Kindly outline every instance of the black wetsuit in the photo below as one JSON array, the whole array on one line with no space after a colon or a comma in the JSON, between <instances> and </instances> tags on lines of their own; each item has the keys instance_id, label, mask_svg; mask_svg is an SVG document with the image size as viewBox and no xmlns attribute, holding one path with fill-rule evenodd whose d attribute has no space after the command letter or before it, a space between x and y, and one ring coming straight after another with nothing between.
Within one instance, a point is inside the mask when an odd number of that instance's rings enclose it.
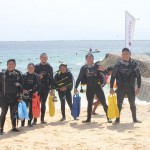
<instances>
[{"instance_id":1,"label":"black wetsuit","mask_svg":"<svg viewBox=\"0 0 150 150\"><path fill-rule=\"evenodd\" d=\"M9 105L10 107L10 111L12 126L12 128L16 128L17 111L18 107L18 101L17 94L22 93L22 77L21 72L17 70L11 71L6 70L5 74L4 72L1 72L0 75L0 82L2 93L2 107L1 118L1 122L0 126L3 131L6 116L8 110ZM21 86L16 86L16 83L19 83L20 85Z\"/></svg>"},{"instance_id":2,"label":"black wetsuit","mask_svg":"<svg viewBox=\"0 0 150 150\"><path fill-rule=\"evenodd\" d=\"M129 62L126 62L122 60L123 61L118 62L115 66L113 70L113 71L110 82L110 88L113 88L113 85L116 78L117 86L118 86L117 93L117 99L119 111L121 112L123 101L126 94L127 96L129 101L130 107L132 113L133 121L136 121L136 114L135 97L135 83L137 78L137 87L140 88L141 86L141 76L138 65L134 60L130 60Z\"/></svg>"},{"instance_id":3,"label":"black wetsuit","mask_svg":"<svg viewBox=\"0 0 150 150\"><path fill-rule=\"evenodd\" d=\"M69 107L71 111L72 105L72 96L71 92L73 85L73 77L71 73L72 72L67 71L69 72L63 73L58 72L55 76L54 78L55 80L56 85L56 89L58 92L61 103L61 107L62 117L65 118L66 118L65 113L65 100L66 100L69 106ZM62 87L66 87L67 88L66 91L60 91L61 86Z\"/></svg>"},{"instance_id":4,"label":"black wetsuit","mask_svg":"<svg viewBox=\"0 0 150 150\"><path fill-rule=\"evenodd\" d=\"M79 75L76 82L75 88L77 88L80 82L83 84L87 84L86 92L87 102L88 100L87 117L87 121L91 121L92 106L94 98L94 95L96 95L100 101L103 107L106 114L107 114L107 110L108 106L107 107L105 95L101 86L102 86L101 84L103 79L102 78L101 72L97 70L97 64L93 64L92 66L85 65L81 67Z\"/></svg>"},{"instance_id":5,"label":"black wetsuit","mask_svg":"<svg viewBox=\"0 0 150 150\"><path fill-rule=\"evenodd\" d=\"M44 78L43 76L43 79L41 79L40 96L41 100L40 98L41 102L41 122L44 122L44 119L46 107L46 102L48 94L50 89L53 88L54 84L53 75L53 69L51 65L47 63L44 65L43 66L40 62L40 64L37 64L35 67L35 71L39 76L39 74L43 74ZM38 121L36 120L38 119L34 119L34 122Z\"/></svg>"},{"instance_id":6,"label":"black wetsuit","mask_svg":"<svg viewBox=\"0 0 150 150\"><path fill-rule=\"evenodd\" d=\"M32 97L35 92L38 92L39 94L40 88L40 80L37 74L36 73L30 74L27 72L27 73L23 75L23 89L28 91L28 94L24 94L23 99L26 103L27 107L29 107L29 116L30 120L28 121L28 125L31 125L32 117L33 119L32 112ZM25 121L26 120L22 121L22 126L24 126Z\"/></svg>"}]
</instances>

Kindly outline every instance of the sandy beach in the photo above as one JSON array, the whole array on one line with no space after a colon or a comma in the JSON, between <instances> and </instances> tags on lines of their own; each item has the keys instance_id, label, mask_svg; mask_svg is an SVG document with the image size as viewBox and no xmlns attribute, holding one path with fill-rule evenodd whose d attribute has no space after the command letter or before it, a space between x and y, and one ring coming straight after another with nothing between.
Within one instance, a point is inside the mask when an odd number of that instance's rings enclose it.
<instances>
[{"instance_id":1,"label":"sandy beach","mask_svg":"<svg viewBox=\"0 0 150 150\"><path fill-rule=\"evenodd\" d=\"M59 109L56 110L56 115L53 117L49 117L48 111L46 114L46 118L47 124L43 125L39 123L32 128L27 127L19 127L20 133L13 133L10 131L11 127L9 115L7 117L5 127L5 131L6 133L2 136L0 136L0 150L30 150L34 149L39 150L97 150L95 149L104 150L109 150L107 149L116 150L120 149L123 150L146 150L150 149L149 142L150 144L150 104L137 104L137 117L143 121L141 124L136 124L132 122L131 114L129 106L126 102L123 106L121 117L121 123L117 125L107 123L105 115L102 106L99 106L97 113L99 114L92 117L92 123L82 124L82 120L86 119L86 110L84 107L81 111L80 119L77 121L73 120L68 109L66 111L67 120L63 122L59 121L61 117L61 113ZM20 121L18 125L20 126Z\"/></svg>"},{"instance_id":2,"label":"sandy beach","mask_svg":"<svg viewBox=\"0 0 150 150\"><path fill-rule=\"evenodd\" d=\"M106 1L98 0L0 0L0 102L0 106L3 107L2 121L0 124L1 128L0 137L0 150L150 150L150 21L148 21L150 10L150 0L104 0ZM16 97L20 103L22 97L28 99L34 93L39 94L41 99L42 117L37 119L37 124L32 126L33 121L28 124L28 120L25 121L25 126L21 127L21 121L17 118L15 101ZM107 108L104 96L103 91L107 100L107 96L116 92L118 100L118 104L122 109L118 123L114 123L116 118L112 119L113 123L108 123L108 119L105 113ZM71 116L71 112L66 101L66 120L62 117L60 99L63 107L66 98L71 109L70 89L72 94L77 93L81 96L81 107L80 116L76 120ZM48 96L46 105L47 107L45 113L45 102L48 92L53 93L58 99L55 105L55 116L49 117ZM96 111L97 114L87 118L87 98L90 102L88 112L91 113L91 97L96 99L95 94L104 106L105 111L101 104ZM14 116L18 122L15 130ZM131 109L133 113L134 121L139 123L133 123ZM11 104L11 112L6 107ZM136 108L136 117L134 103L135 98ZM3 127L4 117L6 115L6 120ZM35 105L30 103L29 106L35 107ZM130 105L126 97L130 98ZM122 98L125 97L125 99L122 105ZM11 120L13 121L13 131ZM81 122L87 120L85 124ZM101 73L106 75L102 77ZM8 114L4 113L8 110ZM55 95L52 91L55 90ZM58 91L60 97L58 98Z\"/></svg>"}]
</instances>

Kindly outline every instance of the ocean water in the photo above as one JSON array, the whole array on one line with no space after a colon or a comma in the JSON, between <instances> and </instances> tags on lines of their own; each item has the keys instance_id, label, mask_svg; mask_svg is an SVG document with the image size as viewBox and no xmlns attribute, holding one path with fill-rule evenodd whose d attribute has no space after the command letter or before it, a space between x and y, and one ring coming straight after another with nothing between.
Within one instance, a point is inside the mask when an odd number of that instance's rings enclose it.
<instances>
[{"instance_id":1,"label":"ocean water","mask_svg":"<svg viewBox=\"0 0 150 150\"><path fill-rule=\"evenodd\" d=\"M80 68L85 62L85 55L89 49L90 47L94 50L96 49L100 50L100 53L94 53L95 60L102 60L105 56L106 53L120 53L122 48L124 47L124 41L22 41L24 42L18 41L12 41L14 42L9 41L3 42L1 40L0 45L0 70L6 68L6 64L7 60L11 58L15 58L17 62L17 69L21 70L23 73L26 72L26 68L28 63L32 62L36 64L37 63L39 63L39 58L40 54L44 52L48 54L49 59L48 61L52 66L54 70L54 72L58 70L58 67L61 61L68 64L68 68L71 68L71 70L76 79L77 76ZM150 41L133 41L133 48L132 53L150 53Z\"/></svg>"},{"instance_id":2,"label":"ocean water","mask_svg":"<svg viewBox=\"0 0 150 150\"><path fill-rule=\"evenodd\" d=\"M10 42L12 41L4 42L0 41L0 70L6 68L6 64L7 60L11 58L15 58L17 63L17 69L18 69L24 73L26 72L27 64L31 62L36 63L34 64L39 63L39 57L42 52L47 53L49 58L48 62L52 65L54 72L56 72L61 61L68 64L68 68L71 68L71 72L73 73L75 79L77 78L80 68L85 62L85 55L89 50L89 48L96 49L100 50L100 53L93 53L95 58L95 61L101 60L105 57L106 53L121 53L122 48L124 48L124 41L26 41L22 42L18 41ZM133 41L132 53L143 54L150 54L150 41ZM82 107L86 107L87 103L86 101L85 92L84 94L80 94L83 100L82 101ZM106 96L107 97L109 93L109 86L105 86L104 89Z\"/></svg>"}]
</instances>

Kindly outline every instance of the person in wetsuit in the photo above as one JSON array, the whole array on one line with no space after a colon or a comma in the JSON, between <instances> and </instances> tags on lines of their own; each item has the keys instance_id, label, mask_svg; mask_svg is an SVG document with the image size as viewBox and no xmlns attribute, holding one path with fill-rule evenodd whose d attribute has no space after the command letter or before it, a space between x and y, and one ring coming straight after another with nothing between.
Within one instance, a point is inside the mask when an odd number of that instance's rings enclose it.
<instances>
[{"instance_id":1,"label":"person in wetsuit","mask_svg":"<svg viewBox=\"0 0 150 150\"><path fill-rule=\"evenodd\" d=\"M79 75L77 79L74 92L76 93L78 92L77 88L81 81L82 84L87 84L86 92L87 102L88 100L87 115L87 119L82 123L91 122L92 104L93 104L94 96L95 94L100 101L103 107L106 114L107 116L107 111L108 107L106 103L106 100L105 95L101 86L101 79L102 81L101 71L104 71L104 68L97 63L94 63L94 58L93 54L89 53L85 56L86 61L86 65L85 65L81 67ZM111 121L108 117L107 120L110 124L111 122Z\"/></svg>"},{"instance_id":2,"label":"person in wetsuit","mask_svg":"<svg viewBox=\"0 0 150 150\"><path fill-rule=\"evenodd\" d=\"M116 79L117 85L118 86L117 93L117 100L119 112L121 112L123 102L125 95L127 95L130 106L130 107L132 114L133 122L137 123L141 123L141 121L137 119L136 115L136 111L135 98L136 94L139 94L141 85L141 76L138 64L137 63L135 60L131 59L131 51L127 48L123 48L122 51L122 60L117 63L114 67L110 82L110 94L115 94L115 92L113 89L113 87L115 79ZM116 118L115 123L120 123L120 117L118 118ZM135 83L137 79L137 89L135 89Z\"/></svg>"},{"instance_id":3,"label":"person in wetsuit","mask_svg":"<svg viewBox=\"0 0 150 150\"><path fill-rule=\"evenodd\" d=\"M49 91L51 91L51 95L54 95L54 85L53 74L53 70L52 66L48 63L47 64L48 57L46 53L42 53L40 56L40 60L41 62L39 64L35 65L35 73L37 73L38 74L41 81L40 93L41 109L41 123L43 124L47 123L44 120L46 107L46 103L47 97L49 93ZM36 124L37 120L35 117L34 120L33 124Z\"/></svg>"},{"instance_id":4,"label":"person in wetsuit","mask_svg":"<svg viewBox=\"0 0 150 150\"><path fill-rule=\"evenodd\" d=\"M15 132L19 132L19 131L16 127L17 112L18 104L18 99L17 95L22 95L22 75L20 71L15 69L16 65L16 63L15 59L9 59L7 62L7 70L2 70L4 71L0 72L0 82L2 94L2 108L1 117L0 130L0 134L3 134L3 132L6 116L8 109L9 106L10 108L10 112L12 127L12 131Z\"/></svg>"},{"instance_id":5,"label":"person in wetsuit","mask_svg":"<svg viewBox=\"0 0 150 150\"><path fill-rule=\"evenodd\" d=\"M35 67L33 63L29 63L31 64L28 64L27 68L28 72L23 75L23 99L26 103L27 107L29 107L29 116L30 120L28 120L28 127L32 127L31 122L33 117L32 114L32 98L33 94L38 94L40 90L40 81L39 77L35 72ZM25 123L25 120L23 120L21 124L23 127Z\"/></svg>"},{"instance_id":6,"label":"person in wetsuit","mask_svg":"<svg viewBox=\"0 0 150 150\"><path fill-rule=\"evenodd\" d=\"M70 71L68 71L67 66L67 65L62 63L61 65L60 63L59 70L57 73L54 78L56 86L56 91L57 89L60 100L61 104L62 119L59 120L62 121L66 120L65 109L65 100L66 100L69 106L69 107L71 111L72 105L72 95L71 93L73 85L73 77Z\"/></svg>"}]
</instances>

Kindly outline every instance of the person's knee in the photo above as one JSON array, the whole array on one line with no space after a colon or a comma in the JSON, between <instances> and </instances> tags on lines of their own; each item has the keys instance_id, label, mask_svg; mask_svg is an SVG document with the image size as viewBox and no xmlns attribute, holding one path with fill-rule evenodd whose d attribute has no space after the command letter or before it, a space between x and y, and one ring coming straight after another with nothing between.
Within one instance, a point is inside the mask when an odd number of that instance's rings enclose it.
<instances>
[{"instance_id":1,"label":"person's knee","mask_svg":"<svg viewBox=\"0 0 150 150\"><path fill-rule=\"evenodd\" d=\"M92 107L93 101L89 100L88 101L88 106L91 107Z\"/></svg>"},{"instance_id":2,"label":"person's knee","mask_svg":"<svg viewBox=\"0 0 150 150\"><path fill-rule=\"evenodd\" d=\"M41 107L45 106L46 102L42 100L41 101Z\"/></svg>"},{"instance_id":3,"label":"person's knee","mask_svg":"<svg viewBox=\"0 0 150 150\"><path fill-rule=\"evenodd\" d=\"M7 109L2 109L1 116L5 116L7 113Z\"/></svg>"},{"instance_id":4,"label":"person's knee","mask_svg":"<svg viewBox=\"0 0 150 150\"><path fill-rule=\"evenodd\" d=\"M107 107L106 99L104 98L99 101L103 107Z\"/></svg>"},{"instance_id":5,"label":"person's knee","mask_svg":"<svg viewBox=\"0 0 150 150\"><path fill-rule=\"evenodd\" d=\"M136 109L136 107L135 103L130 103L130 108L131 110Z\"/></svg>"},{"instance_id":6,"label":"person's knee","mask_svg":"<svg viewBox=\"0 0 150 150\"><path fill-rule=\"evenodd\" d=\"M118 103L118 109L121 110L122 108L122 103Z\"/></svg>"}]
</instances>

